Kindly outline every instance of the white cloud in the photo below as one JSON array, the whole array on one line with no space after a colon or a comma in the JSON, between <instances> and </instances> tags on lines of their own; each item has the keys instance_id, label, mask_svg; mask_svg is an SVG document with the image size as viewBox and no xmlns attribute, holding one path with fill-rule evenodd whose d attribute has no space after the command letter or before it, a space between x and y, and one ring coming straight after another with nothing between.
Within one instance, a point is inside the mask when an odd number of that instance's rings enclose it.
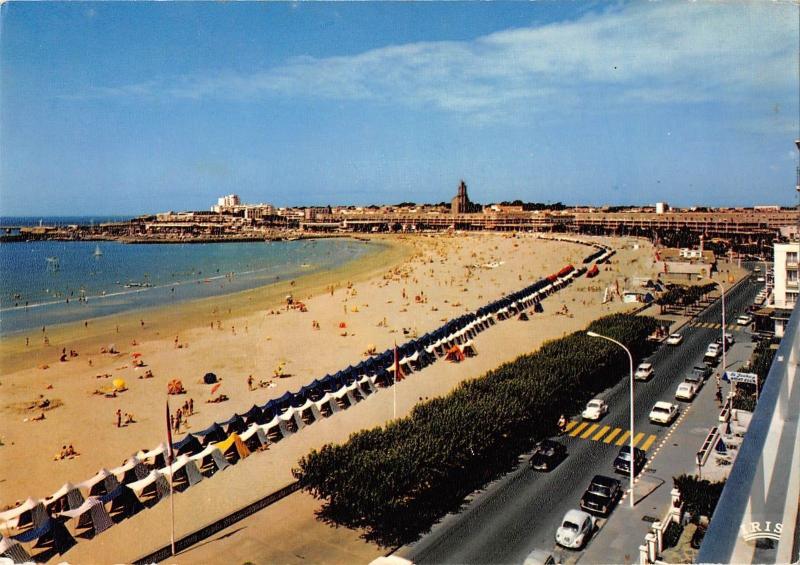
<instances>
[{"instance_id":1,"label":"white cloud","mask_svg":"<svg viewBox=\"0 0 800 565\"><path fill-rule=\"evenodd\" d=\"M785 96L796 90L797 32L796 6L789 3L689 3L667 2L643 4L591 14L574 21L497 32L469 41L431 41L384 47L349 56L291 58L281 66L249 73L217 72L184 76L168 81L99 89L95 95L142 97L167 95L187 99L224 98L244 99L277 97L366 101L426 108L483 119L501 119L523 110L534 112L588 102L610 106L640 103L740 102L758 96Z\"/></svg>"}]
</instances>

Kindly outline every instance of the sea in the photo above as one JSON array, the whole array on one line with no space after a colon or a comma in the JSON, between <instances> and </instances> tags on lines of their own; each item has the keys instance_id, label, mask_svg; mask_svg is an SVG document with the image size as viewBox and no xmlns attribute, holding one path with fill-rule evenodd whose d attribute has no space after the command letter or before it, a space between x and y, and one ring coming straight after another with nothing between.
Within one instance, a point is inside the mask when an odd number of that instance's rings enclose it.
<instances>
[{"instance_id":1,"label":"sea","mask_svg":"<svg viewBox=\"0 0 800 565\"><path fill-rule=\"evenodd\" d=\"M232 293L331 269L376 251L382 246L353 239L332 238L294 241L173 244L126 244L115 242L30 241L0 244L0 335L7 336L49 326L183 301ZM85 224L124 220L126 217L75 217L11 218L0 218L0 226L49 225Z\"/></svg>"}]
</instances>

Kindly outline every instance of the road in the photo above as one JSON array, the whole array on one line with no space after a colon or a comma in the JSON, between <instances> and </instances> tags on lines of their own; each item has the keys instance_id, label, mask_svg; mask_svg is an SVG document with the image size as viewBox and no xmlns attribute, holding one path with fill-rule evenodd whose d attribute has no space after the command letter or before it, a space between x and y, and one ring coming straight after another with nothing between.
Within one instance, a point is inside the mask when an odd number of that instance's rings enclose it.
<instances>
[{"instance_id":1,"label":"road","mask_svg":"<svg viewBox=\"0 0 800 565\"><path fill-rule=\"evenodd\" d=\"M629 424L628 379L623 377L618 384L601 395L609 404L609 412L590 433L586 426L574 437L566 435L559 440L567 445L569 456L551 473L533 472L525 462L475 496L460 514L448 516L427 535L415 543L400 550L398 554L419 564L438 563L521 563L533 548L553 550L555 532L566 510L579 507L580 497L595 474L618 476L627 489L625 478L614 474L612 464L622 439ZM669 428L649 424L648 413L657 400L675 401L673 395L676 388L693 366L700 364L707 345L721 335L721 303L718 299L682 330L684 341L679 347L662 346L649 359L655 366L655 376L648 382L637 382L635 388L635 424L639 447L651 449ZM752 302L760 286L752 277L726 294L726 316L729 328ZM581 552L556 550L565 562L576 562ZM750 339L749 332L732 331L737 340ZM605 442L617 427L621 430L609 442ZM707 382L707 387L714 387L714 375Z\"/></svg>"}]
</instances>

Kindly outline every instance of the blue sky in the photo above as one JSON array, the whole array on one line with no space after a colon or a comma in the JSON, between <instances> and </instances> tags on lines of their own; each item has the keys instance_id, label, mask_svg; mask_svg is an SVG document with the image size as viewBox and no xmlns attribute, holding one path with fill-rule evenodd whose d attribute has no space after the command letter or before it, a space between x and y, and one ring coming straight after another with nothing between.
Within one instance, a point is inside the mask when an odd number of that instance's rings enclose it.
<instances>
[{"instance_id":1,"label":"blue sky","mask_svg":"<svg viewBox=\"0 0 800 565\"><path fill-rule=\"evenodd\" d=\"M793 204L798 130L798 7L787 3L598 3L582 2L456 3L85 3L7 2L0 7L0 209L2 215L135 214L167 210L206 209L222 194L237 192L245 201L292 205L436 202L449 199L463 177L474 200L485 203L506 200L600 204L647 204L663 199L675 205Z\"/></svg>"}]
</instances>

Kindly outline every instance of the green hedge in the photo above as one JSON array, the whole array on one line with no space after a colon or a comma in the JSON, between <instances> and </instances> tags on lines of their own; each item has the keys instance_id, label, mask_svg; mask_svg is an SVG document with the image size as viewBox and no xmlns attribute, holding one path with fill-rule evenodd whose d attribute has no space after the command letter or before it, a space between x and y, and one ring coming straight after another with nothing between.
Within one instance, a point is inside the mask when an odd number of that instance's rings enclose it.
<instances>
[{"instance_id":1,"label":"green hedge","mask_svg":"<svg viewBox=\"0 0 800 565\"><path fill-rule=\"evenodd\" d=\"M344 445L326 445L302 458L293 472L305 490L325 502L321 516L337 524L365 529L368 538L388 546L406 543L415 539L447 512L458 508L465 496L512 467L534 442L553 434L560 413L573 414L588 399L628 374L627 355L618 347L605 341L577 332L566 337L545 343L538 351L505 364L477 379L461 383L451 394L416 405L409 416L379 427L354 433ZM595 321L587 328L625 343L637 358L649 353L647 338L658 324L653 318L629 315L613 315Z\"/></svg>"},{"instance_id":2,"label":"green hedge","mask_svg":"<svg viewBox=\"0 0 800 565\"><path fill-rule=\"evenodd\" d=\"M681 493L681 499L684 504L684 510L692 514L695 522L702 516L711 517L720 497L726 481L713 482L690 475L683 474L677 477L673 477L674 485Z\"/></svg>"}]
</instances>

